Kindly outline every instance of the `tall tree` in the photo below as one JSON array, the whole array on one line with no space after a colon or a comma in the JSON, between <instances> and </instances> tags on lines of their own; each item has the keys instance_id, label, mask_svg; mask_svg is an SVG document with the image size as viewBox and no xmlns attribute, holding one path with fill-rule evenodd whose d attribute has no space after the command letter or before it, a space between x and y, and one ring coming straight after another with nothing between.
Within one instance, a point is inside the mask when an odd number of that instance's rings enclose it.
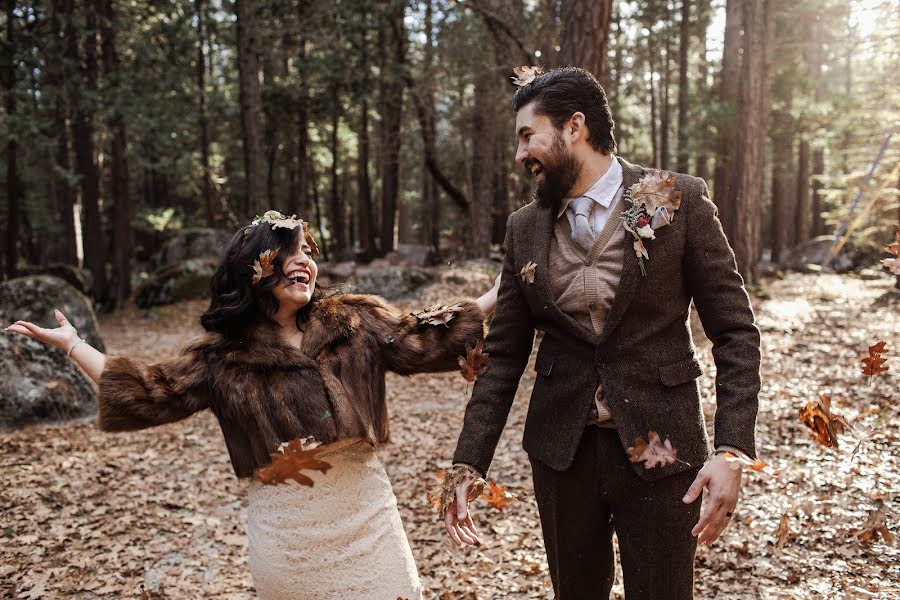
<instances>
[{"instance_id":1,"label":"tall tree","mask_svg":"<svg viewBox=\"0 0 900 600\"><path fill-rule=\"evenodd\" d=\"M381 125L383 158L382 167L382 177L380 255L384 255L394 250L395 227L400 187L400 167L401 133L406 64L406 33L404 25L405 2L401 0L391 0L386 4L383 24L386 43L384 47L386 68L381 77Z\"/></svg>"},{"instance_id":2,"label":"tall tree","mask_svg":"<svg viewBox=\"0 0 900 600\"><path fill-rule=\"evenodd\" d=\"M718 136L716 150L713 193L715 201L722 215L731 210L726 200L733 195L730 189L732 178L734 157L732 153L735 130L735 112L740 84L742 33L744 17L742 0L728 0L726 6L726 18L719 98L722 114L718 123Z\"/></svg>"},{"instance_id":3,"label":"tall tree","mask_svg":"<svg viewBox=\"0 0 900 600\"><path fill-rule=\"evenodd\" d=\"M81 189L81 202L83 209L83 227L84 265L91 273L93 284L92 295L96 304L104 310L108 304L109 285L106 267L106 246L100 208L100 175L98 166L95 161L95 144L94 140L96 104L93 100L96 96L98 76L97 15L103 12L98 0L85 11L85 30L82 39L82 51L81 87L84 93L76 104L73 120L74 148Z\"/></svg>"},{"instance_id":4,"label":"tall tree","mask_svg":"<svg viewBox=\"0 0 900 600\"><path fill-rule=\"evenodd\" d=\"M8 133L6 148L6 172L7 176L6 189L8 208L7 215L6 266L5 273L8 278L17 276L18 254L18 244L22 198L21 194L17 163L18 155L18 147L15 134ZM7 123L13 123L17 117L16 94L16 25L15 0L6 0L4 10L6 21L6 55L3 67L4 102Z\"/></svg>"},{"instance_id":5,"label":"tall tree","mask_svg":"<svg viewBox=\"0 0 900 600\"><path fill-rule=\"evenodd\" d=\"M748 284L755 283L758 267L760 236L761 202L765 158L764 145L767 130L768 52L770 17L769 0L745 0L744 5L744 38L740 88L738 104L737 134L734 155L736 159L733 180L733 195L728 198L729 213L723 215L730 233L739 271Z\"/></svg>"},{"instance_id":6,"label":"tall tree","mask_svg":"<svg viewBox=\"0 0 900 600\"><path fill-rule=\"evenodd\" d=\"M564 66L579 66L589 71L600 81L604 81L607 58L606 52L612 8L612 0L562 0L562 28L560 58L560 64Z\"/></svg>"},{"instance_id":7,"label":"tall tree","mask_svg":"<svg viewBox=\"0 0 900 600\"><path fill-rule=\"evenodd\" d=\"M195 0L195 11L197 27L197 47L196 70L198 101L198 117L200 132L203 208L207 227L213 227L215 223L211 187L212 178L210 162L210 143L206 86L206 61L205 57L206 39L206 6L204 0Z\"/></svg>"},{"instance_id":8,"label":"tall tree","mask_svg":"<svg viewBox=\"0 0 900 600\"><path fill-rule=\"evenodd\" d=\"M678 146L676 171L686 173L688 169L689 150L687 140L687 127L689 94L688 73L688 56L691 34L690 22L691 6L690 0L682 0L679 33L679 67L677 139Z\"/></svg>"},{"instance_id":9,"label":"tall tree","mask_svg":"<svg viewBox=\"0 0 900 600\"><path fill-rule=\"evenodd\" d=\"M261 207L269 201L265 196L266 182L264 162L264 152L260 124L262 102L259 78L258 39L254 3L250 0L235 0L237 23L237 45L240 107L243 141L245 174L246 178L246 198L244 208L245 216L251 216L260 212Z\"/></svg>"}]
</instances>

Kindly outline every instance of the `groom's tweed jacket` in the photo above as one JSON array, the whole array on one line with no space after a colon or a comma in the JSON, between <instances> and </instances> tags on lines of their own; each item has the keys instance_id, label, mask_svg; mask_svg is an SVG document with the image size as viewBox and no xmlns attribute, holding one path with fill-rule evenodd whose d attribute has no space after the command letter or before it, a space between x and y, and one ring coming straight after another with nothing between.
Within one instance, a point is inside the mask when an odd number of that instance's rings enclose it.
<instances>
[{"instance_id":1,"label":"groom's tweed jacket","mask_svg":"<svg viewBox=\"0 0 900 600\"><path fill-rule=\"evenodd\" d=\"M640 477L651 480L701 466L710 453L696 378L701 374L688 325L692 299L708 337L712 340L716 374L715 446L731 446L755 457L755 424L759 394L760 336L743 282L703 179L674 173L683 199L672 224L656 231L656 239L646 242L650 260L645 260L646 276L642 276L631 242L625 244L621 278L601 335L590 332L558 307L551 292L548 255L555 215L533 202L509 216L505 245L507 249L496 310L484 348L490 355L490 369L477 379L453 461L487 472L534 342L535 329L545 332L536 361L537 377L530 401L522 445L531 457L559 471L570 466L582 435L595 390L601 382L624 449L652 430L670 439L681 461L662 468L644 469L642 462L634 465ZM638 181L648 170L621 160L625 189ZM533 285L525 282L519 273L531 261L537 264Z\"/></svg>"}]
</instances>

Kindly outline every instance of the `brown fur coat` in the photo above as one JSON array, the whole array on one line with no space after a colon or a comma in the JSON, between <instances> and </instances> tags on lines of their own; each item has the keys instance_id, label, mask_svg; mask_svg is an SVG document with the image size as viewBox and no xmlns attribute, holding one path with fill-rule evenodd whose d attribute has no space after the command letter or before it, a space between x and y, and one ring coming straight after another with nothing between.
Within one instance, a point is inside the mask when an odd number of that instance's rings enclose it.
<instances>
[{"instance_id":1,"label":"brown fur coat","mask_svg":"<svg viewBox=\"0 0 900 600\"><path fill-rule=\"evenodd\" d=\"M251 477L255 469L267 464L280 443L301 436L312 436L325 443L348 437L361 437L378 444L389 440L389 429L385 393L385 372L389 370L405 375L456 369L458 356L465 354L465 343L472 344L483 335L483 315L474 302L462 302L463 309L446 326L423 325L412 315L402 315L378 297L344 293L324 299L314 306L300 351L280 341L275 324L268 323L249 326L242 341L229 341L209 332L185 349L180 357L151 365L128 357L109 357L100 381L99 424L104 431L137 430L180 420L209 407L218 418L237 477Z\"/></svg>"}]
</instances>

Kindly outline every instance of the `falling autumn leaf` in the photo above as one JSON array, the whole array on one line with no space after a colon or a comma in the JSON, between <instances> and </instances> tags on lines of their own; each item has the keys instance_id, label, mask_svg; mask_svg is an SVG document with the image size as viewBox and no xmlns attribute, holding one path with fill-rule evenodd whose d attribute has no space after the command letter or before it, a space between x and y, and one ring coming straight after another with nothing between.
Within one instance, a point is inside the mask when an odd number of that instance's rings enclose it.
<instances>
[{"instance_id":1,"label":"falling autumn leaf","mask_svg":"<svg viewBox=\"0 0 900 600\"><path fill-rule=\"evenodd\" d=\"M483 352L484 343L482 339L479 339L473 348L466 344L466 357L458 357L461 373L468 383L473 383L482 374L488 370L488 366L489 354Z\"/></svg>"},{"instance_id":2,"label":"falling autumn leaf","mask_svg":"<svg viewBox=\"0 0 900 600\"><path fill-rule=\"evenodd\" d=\"M677 461L677 452L673 447L669 439L662 441L658 434L651 430L648 434L649 443L644 441L643 437L638 437L635 439L634 446L627 449L627 453L631 462L644 462L644 468L648 469L656 467L662 467Z\"/></svg>"},{"instance_id":3,"label":"falling autumn leaf","mask_svg":"<svg viewBox=\"0 0 900 600\"><path fill-rule=\"evenodd\" d=\"M727 452L724 453L725 460L729 462L738 462L743 465L754 471L763 473L775 476L779 475L780 471L771 467L771 466L757 458L755 459L742 452L737 451L737 453Z\"/></svg>"},{"instance_id":4,"label":"falling autumn leaf","mask_svg":"<svg viewBox=\"0 0 900 600\"><path fill-rule=\"evenodd\" d=\"M419 323L436 326L441 325L448 326L447 324L454 318L456 313L461 312L464 307L460 304L456 304L449 306L433 306L414 314L415 317Z\"/></svg>"},{"instance_id":5,"label":"falling autumn leaf","mask_svg":"<svg viewBox=\"0 0 900 600\"><path fill-rule=\"evenodd\" d=\"M543 72L541 67L537 66L526 66L522 66L513 68L515 76L510 78L515 86L521 87L530 83Z\"/></svg>"},{"instance_id":6,"label":"falling autumn leaf","mask_svg":"<svg viewBox=\"0 0 900 600\"><path fill-rule=\"evenodd\" d=\"M294 480L303 485L312 487L315 481L300 472L304 470L310 470L319 471L324 474L331 468L331 464L317 457L324 449L311 438L293 440L281 446L280 451L271 454L272 461L270 465L259 470L257 477L263 484L272 485L283 483L290 479Z\"/></svg>"},{"instance_id":7,"label":"falling autumn leaf","mask_svg":"<svg viewBox=\"0 0 900 600\"><path fill-rule=\"evenodd\" d=\"M531 261L530 261L520 270L519 275L523 281L529 284L534 284L535 275L537 264Z\"/></svg>"},{"instance_id":8,"label":"falling autumn leaf","mask_svg":"<svg viewBox=\"0 0 900 600\"><path fill-rule=\"evenodd\" d=\"M863 375L870 376L878 375L888 371L890 367L884 366L887 360L883 355L890 353L884 341L879 341L878 343L868 348L868 355L860 360L864 364L861 368Z\"/></svg>"},{"instance_id":9,"label":"falling autumn leaf","mask_svg":"<svg viewBox=\"0 0 900 600\"><path fill-rule=\"evenodd\" d=\"M255 285L262 279L274 274L274 259L278 256L279 249L273 250L269 249L259 255L259 259L254 261L252 267L254 271L254 275L252 279L252 284Z\"/></svg>"},{"instance_id":10,"label":"falling autumn leaf","mask_svg":"<svg viewBox=\"0 0 900 600\"><path fill-rule=\"evenodd\" d=\"M871 511L866 521L861 530L855 532L855 536L864 544L870 544L878 540L879 536L886 544L893 544L893 534L889 531L885 522L885 515L881 509Z\"/></svg>"},{"instance_id":11,"label":"falling autumn leaf","mask_svg":"<svg viewBox=\"0 0 900 600\"><path fill-rule=\"evenodd\" d=\"M507 491L507 489L493 480L489 480L489 491L485 491L480 497L486 500L488 505L499 510L503 510L517 498L517 496Z\"/></svg>"},{"instance_id":12,"label":"falling autumn leaf","mask_svg":"<svg viewBox=\"0 0 900 600\"><path fill-rule=\"evenodd\" d=\"M782 513L779 524L775 532L776 538L776 547L779 549L783 548L788 541L796 537L796 533L791 530L789 520L789 512Z\"/></svg>"},{"instance_id":13,"label":"falling autumn leaf","mask_svg":"<svg viewBox=\"0 0 900 600\"><path fill-rule=\"evenodd\" d=\"M844 434L849 425L843 417L831 413L831 397L822 393L819 400L811 400L800 410L799 419L812 431L811 435L812 439L829 448L838 449L838 435Z\"/></svg>"},{"instance_id":14,"label":"falling autumn leaf","mask_svg":"<svg viewBox=\"0 0 900 600\"><path fill-rule=\"evenodd\" d=\"M312 254L318 256L319 254L319 248L313 236L309 231L308 223L304 221L302 223L303 232L306 243L307 242L311 249Z\"/></svg>"}]
</instances>

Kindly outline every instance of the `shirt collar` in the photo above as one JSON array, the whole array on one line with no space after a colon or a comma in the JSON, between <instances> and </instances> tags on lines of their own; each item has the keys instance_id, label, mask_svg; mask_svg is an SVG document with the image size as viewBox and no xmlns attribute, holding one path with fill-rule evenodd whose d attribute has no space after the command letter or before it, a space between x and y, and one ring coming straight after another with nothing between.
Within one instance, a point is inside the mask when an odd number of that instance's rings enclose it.
<instances>
[{"instance_id":1,"label":"shirt collar","mask_svg":"<svg viewBox=\"0 0 900 600\"><path fill-rule=\"evenodd\" d=\"M623 173L621 165L613 154L610 166L607 170L582 196L590 198L605 208L609 207L619 188L623 182ZM557 218L561 217L565 212L569 205L576 198L565 198L562 202Z\"/></svg>"}]
</instances>

